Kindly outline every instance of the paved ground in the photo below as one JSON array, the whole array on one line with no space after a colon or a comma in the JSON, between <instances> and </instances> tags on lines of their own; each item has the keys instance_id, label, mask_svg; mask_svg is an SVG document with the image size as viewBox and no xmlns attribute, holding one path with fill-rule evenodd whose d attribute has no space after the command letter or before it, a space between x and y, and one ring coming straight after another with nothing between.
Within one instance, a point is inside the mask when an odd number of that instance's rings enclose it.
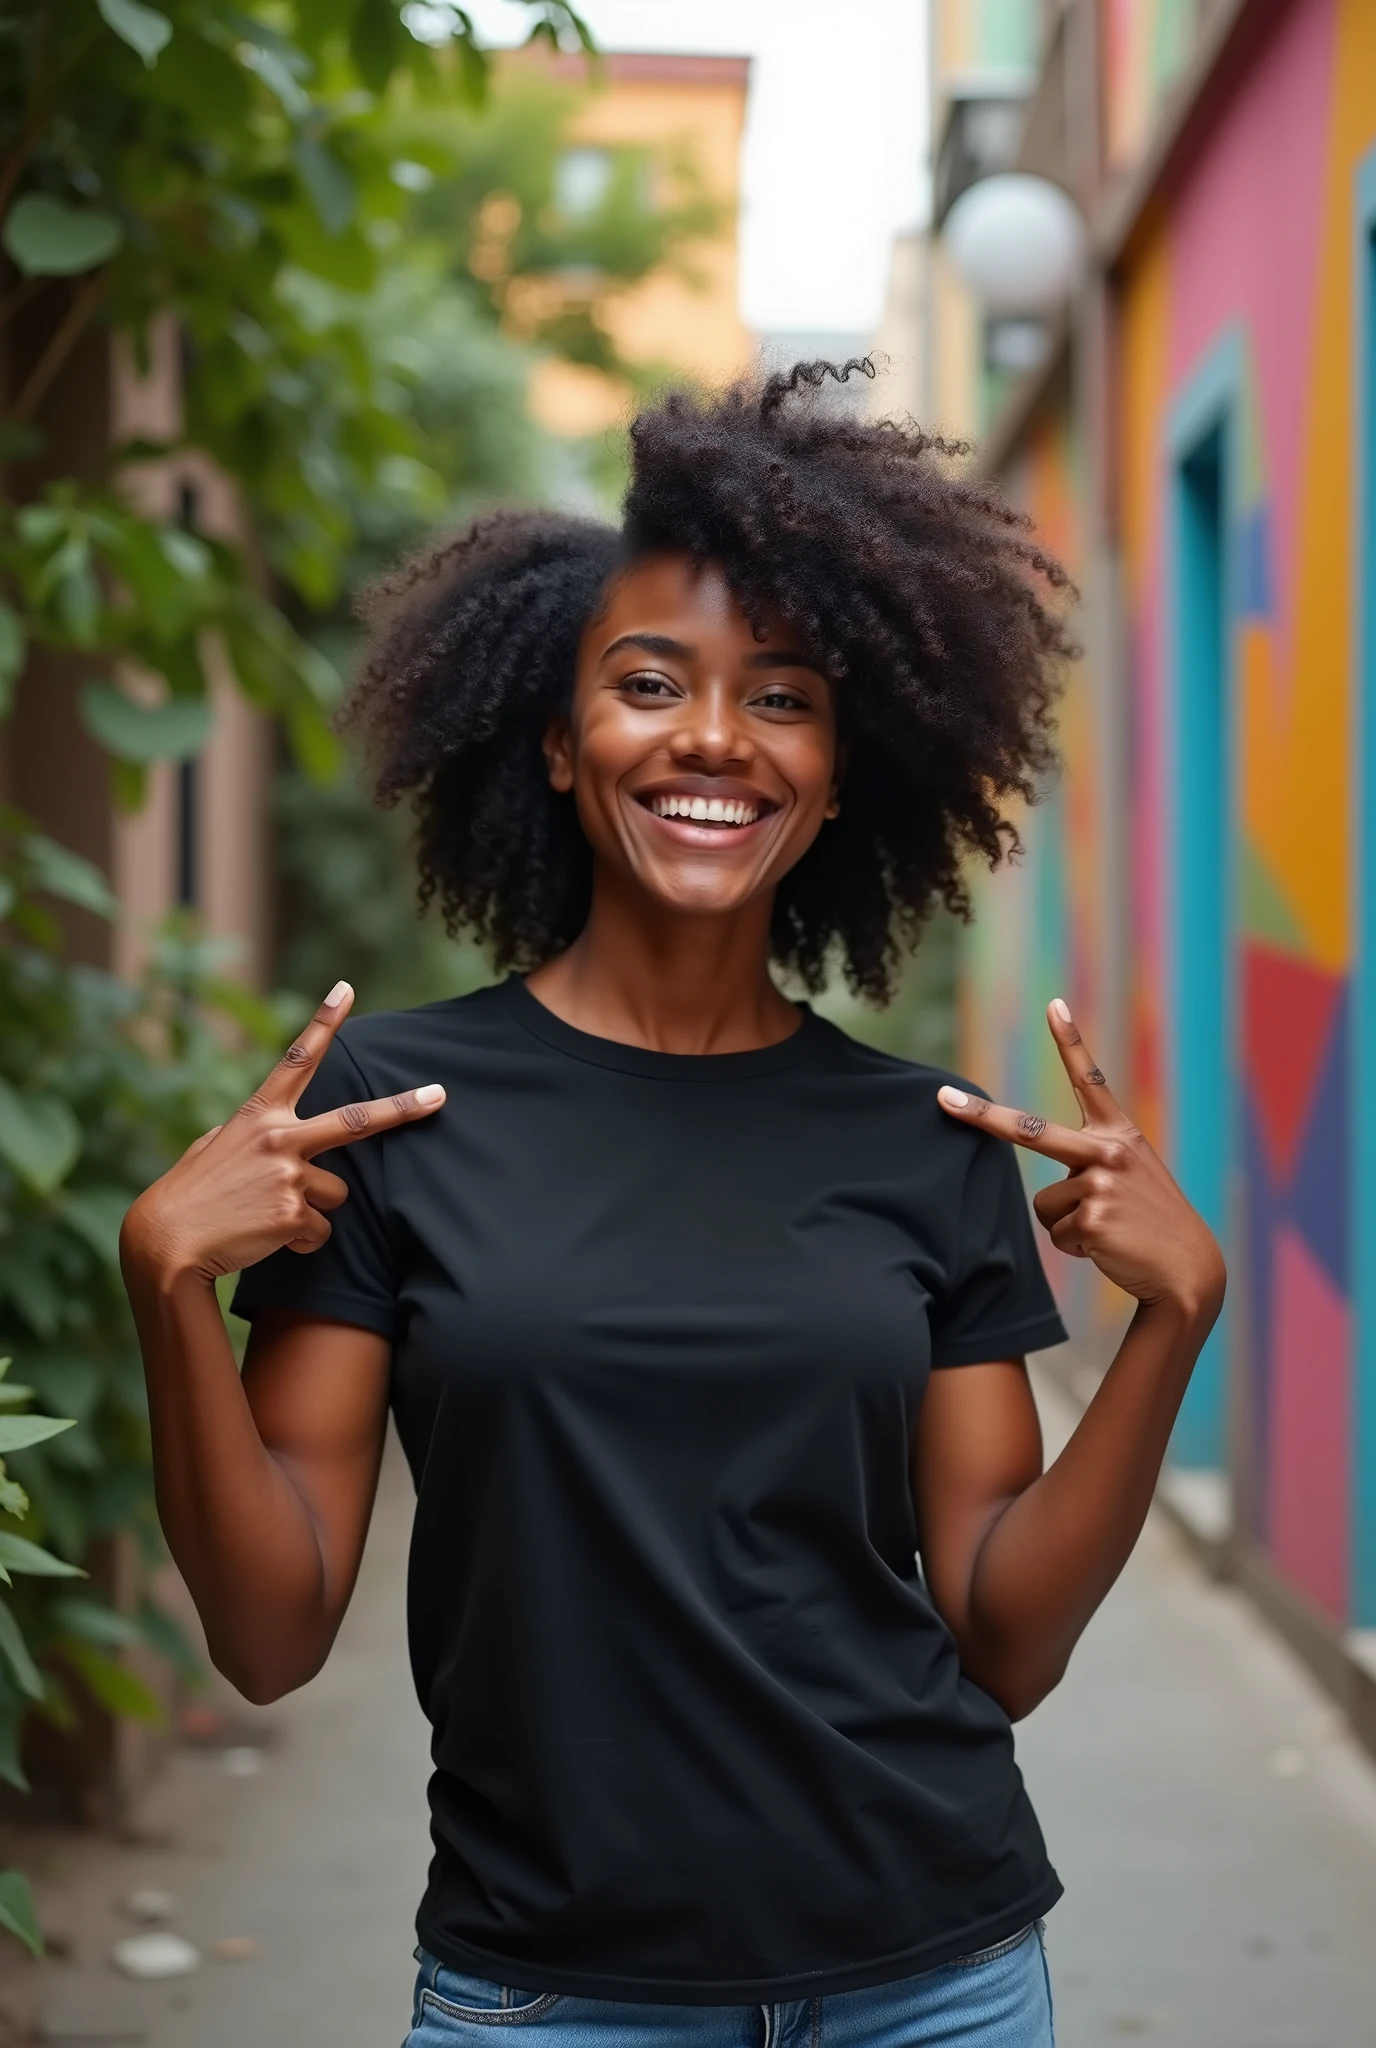
<instances>
[{"instance_id":1,"label":"paved ground","mask_svg":"<svg viewBox=\"0 0 1376 2048\"><path fill-rule=\"evenodd\" d=\"M1318 1692L1236 1595L1203 1582L1165 1527L1153 1525L1057 1696L1022 1731L1024 1765L1068 1893L1049 1924L1061 2048L1109 2048L1132 2036L1173 2048L1365 2048L1376 2036L1376 1775ZM181 1753L147 1807L144 1846L44 1837L43 1917L73 1948L41 1973L8 1965L0 1991L16 2010L40 2011L50 2048L395 2048L405 2030L410 1980L410 1916L425 1864L425 1738L405 1668L401 1592L409 1501L403 1472L390 1467L354 1607L328 1671L254 1733L267 1744L258 1776L234 1778L215 1754ZM175 1923L208 1957L196 1974L159 1987L125 1983L108 1966L110 1942L130 1929L120 1904L138 1886L165 1886L179 1901ZM214 1944L227 1938L256 1944L244 1961L214 1960Z\"/></svg>"}]
</instances>

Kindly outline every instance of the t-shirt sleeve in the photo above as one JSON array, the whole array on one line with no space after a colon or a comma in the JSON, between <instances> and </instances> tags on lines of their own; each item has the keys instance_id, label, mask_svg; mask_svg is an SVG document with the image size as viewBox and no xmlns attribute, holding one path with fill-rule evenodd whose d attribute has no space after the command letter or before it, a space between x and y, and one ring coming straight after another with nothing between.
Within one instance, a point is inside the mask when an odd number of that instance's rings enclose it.
<instances>
[{"instance_id":1,"label":"t-shirt sleeve","mask_svg":"<svg viewBox=\"0 0 1376 2048\"><path fill-rule=\"evenodd\" d=\"M931 1309L932 1366L936 1368L984 1362L1053 1346L1067 1339L1040 1257L1014 1147L996 1137L974 1133L975 1150L965 1179L947 1285Z\"/></svg>"},{"instance_id":2,"label":"t-shirt sleeve","mask_svg":"<svg viewBox=\"0 0 1376 2048\"><path fill-rule=\"evenodd\" d=\"M232 1303L232 1313L250 1320L259 1310L279 1307L357 1325L388 1337L394 1336L397 1316L396 1260L389 1234L383 1155L384 1133L317 1155L315 1163L345 1180L348 1200L330 1214L331 1237L319 1250L302 1254L283 1248L241 1273ZM336 1037L296 1107L299 1116L306 1117L376 1095L346 1045Z\"/></svg>"}]
</instances>

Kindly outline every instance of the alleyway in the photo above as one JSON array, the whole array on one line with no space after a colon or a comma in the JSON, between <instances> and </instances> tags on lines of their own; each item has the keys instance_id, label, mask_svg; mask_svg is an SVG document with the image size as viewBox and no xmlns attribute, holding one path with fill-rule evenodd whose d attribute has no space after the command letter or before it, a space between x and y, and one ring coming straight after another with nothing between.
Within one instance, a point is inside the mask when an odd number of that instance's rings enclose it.
<instances>
[{"instance_id":1,"label":"alleyway","mask_svg":"<svg viewBox=\"0 0 1376 2048\"><path fill-rule=\"evenodd\" d=\"M1154 1524L1059 1694L1022 1732L1023 1763L1068 1893L1049 1924L1061 2048L1107 2048L1129 2036L1161 2041L1163 2048L1360 2048L1376 2034L1376 1777L1322 1697L1236 1595L1203 1582L1166 1527ZM331 1666L307 1692L275 1709L247 1739L263 1745L261 1771L236 1778L216 1753L182 1752L148 1804L138 1844L57 1843L41 1890L45 1924L71 1941L71 1955L39 1972L8 1968L6 1998L39 2007L51 2048L395 2048L405 2030L411 1974L410 1917L425 1865L425 1738L405 1667L401 1590L409 1506L404 1470L391 1463L355 1603ZM158 1986L126 1982L108 1966L110 1943L131 1929L119 1906L137 1886L165 1887L178 1901L174 1923L207 1957L196 1973ZM252 1953L217 1961L214 1947L227 1939Z\"/></svg>"}]
</instances>

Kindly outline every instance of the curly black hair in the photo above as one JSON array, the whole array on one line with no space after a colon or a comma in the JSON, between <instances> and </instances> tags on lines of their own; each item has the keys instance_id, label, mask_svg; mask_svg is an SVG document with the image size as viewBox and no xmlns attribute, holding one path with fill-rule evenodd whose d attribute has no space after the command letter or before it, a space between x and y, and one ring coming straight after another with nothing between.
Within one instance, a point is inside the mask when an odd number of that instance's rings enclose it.
<instances>
[{"instance_id":1,"label":"curly black hair","mask_svg":"<svg viewBox=\"0 0 1376 2048\"><path fill-rule=\"evenodd\" d=\"M936 901L969 915L962 865L971 853L993 866L1018 844L1009 804L1035 800L1054 764L1053 715L1059 679L1074 650L1064 618L1072 590L1063 567L1033 541L1028 519L957 465L967 449L906 423L868 420L819 400L825 380L875 374L869 360L809 364L705 398L676 391L639 415L630 427L631 473L621 528L544 512L502 512L482 519L376 584L360 604L371 640L344 714L369 740L376 797L387 806L409 796L417 810L421 907L437 899L450 930L466 925L487 945L498 967L528 970L561 952L583 928L593 868L571 796L550 789L540 743L551 715L570 702L579 639L619 567L656 553L677 552L721 567L749 617L781 616L834 687L846 761L842 812L779 884L771 932L774 959L815 993L835 958L853 991L881 1004L891 994L900 955Z\"/></svg>"}]
</instances>

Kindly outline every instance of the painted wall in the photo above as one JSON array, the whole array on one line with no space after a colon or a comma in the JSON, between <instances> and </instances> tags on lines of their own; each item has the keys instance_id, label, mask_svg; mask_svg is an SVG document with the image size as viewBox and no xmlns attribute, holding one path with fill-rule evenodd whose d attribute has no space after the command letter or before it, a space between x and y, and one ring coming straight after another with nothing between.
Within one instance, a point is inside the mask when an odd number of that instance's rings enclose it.
<instances>
[{"instance_id":1,"label":"painted wall","mask_svg":"<svg viewBox=\"0 0 1376 2048\"><path fill-rule=\"evenodd\" d=\"M1196 40L1199 0L1100 0L1100 24L1104 69L1103 101L1106 153L1115 170L1131 165L1141 156L1164 98L1188 65Z\"/></svg>"},{"instance_id":2,"label":"painted wall","mask_svg":"<svg viewBox=\"0 0 1376 2048\"><path fill-rule=\"evenodd\" d=\"M1376 143L1376 13L1367 0L1299 0L1285 14L1184 184L1141 243L1123 291L1124 391L1123 533L1136 734L1134 1084L1175 1155L1190 1153L1200 1112L1189 1091L1199 963L1188 960L1190 901L1206 885L1178 857L1190 845L1188 763L1199 707L1191 698L1190 542L1179 497L1192 432L1223 431L1225 819L1227 1103L1220 1133L1234 1276L1228 1351L1213 1366L1234 1375L1232 1404L1215 1399L1190 1448L1197 1463L1221 1460L1231 1405L1235 1463L1251 1532L1284 1578L1333 1618L1367 1620L1353 1599L1355 1556L1350 1124L1354 818L1351 807L1358 542L1354 529L1355 298L1359 277L1354 217L1360 163Z\"/></svg>"},{"instance_id":3,"label":"painted wall","mask_svg":"<svg viewBox=\"0 0 1376 2048\"><path fill-rule=\"evenodd\" d=\"M1025 867L986 891L986 928L971 949L966 1002L968 1060L982 1081L1043 1106L1052 1098L1029 1047L1052 978L1094 1019L1097 881L1108 833L1128 834L1131 899L1128 1091L1138 1117L1225 1238L1232 1276L1225 1328L1198 1372L1173 1450L1179 1463L1232 1470L1241 1528L1287 1585L1336 1623L1376 1628L1376 9L1371 0L1292 0L1174 188L1139 232L1120 277L1114 425L1124 644L1130 717L1131 799L1123 818L1095 814L1091 677L1072 682L1064 724L1067 773L1056 801L1033 819ZM1032 435L1010 480L1051 541L1076 558L1074 433L1054 405ZM1108 46L1110 104L1123 47ZM1094 1332L1094 1301L1078 1304L1081 1332ZM1112 11L1140 28L1143 8Z\"/></svg>"},{"instance_id":4,"label":"painted wall","mask_svg":"<svg viewBox=\"0 0 1376 2048\"><path fill-rule=\"evenodd\" d=\"M963 1070L1013 1104L1076 1124L1079 1113L1044 1017L1052 996L1064 996L1091 1047L1106 1060L1104 965L1098 940L1104 917L1102 835L1113 826L1102 804L1095 676L1083 662L1068 675L1058 723L1063 772L1044 801L1018 818L1023 852L994 875L974 876L975 920L966 933L960 991L960 1056ZM1002 482L1034 522L1038 538L1078 577L1083 575L1085 547L1083 532L1084 456L1067 385L1062 383L1031 428ZM1048 1270L1077 1343L1089 1356L1106 1355L1123 1327L1123 1297L1087 1263L1063 1258L1043 1239ZM1060 1171L1029 1154L1020 1157L1030 1188L1059 1177Z\"/></svg>"}]
</instances>

